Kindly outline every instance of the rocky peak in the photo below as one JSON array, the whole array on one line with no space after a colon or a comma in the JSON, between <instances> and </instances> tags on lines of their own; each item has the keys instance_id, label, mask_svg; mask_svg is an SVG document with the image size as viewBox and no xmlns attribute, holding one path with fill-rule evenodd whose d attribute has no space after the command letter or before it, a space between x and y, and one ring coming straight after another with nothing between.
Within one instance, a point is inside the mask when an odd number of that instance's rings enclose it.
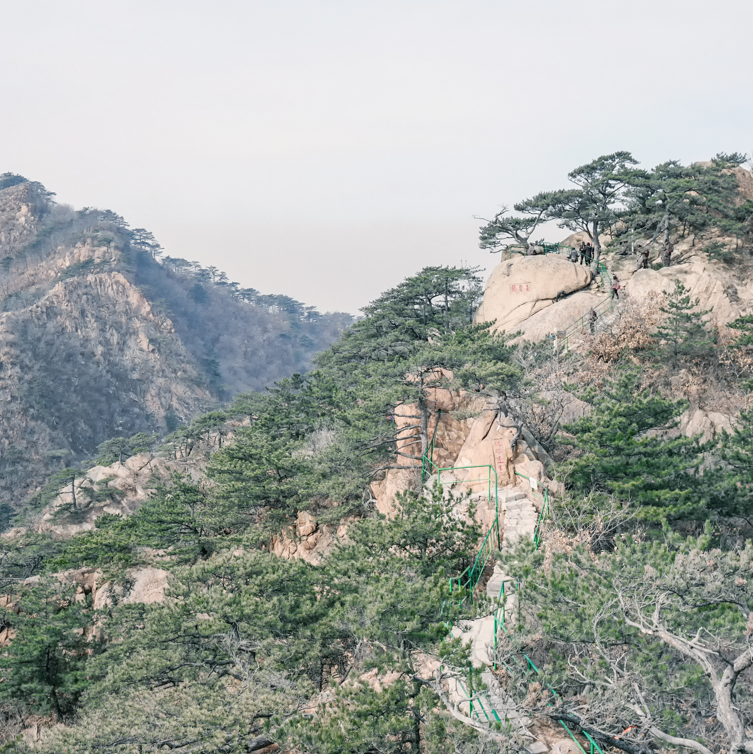
<instances>
[{"instance_id":1,"label":"rocky peak","mask_svg":"<svg viewBox=\"0 0 753 754\"><path fill-rule=\"evenodd\" d=\"M6 173L0 177L0 505L15 507L52 472L93 457L98 444L112 437L128 437L140 432L164 434L237 392L259 390L288 375L306 370L313 355L334 340L351 318L346 315L322 315L285 296L266 296L231 283L215 267L205 269L174 256L160 260L161 250L153 236L144 229L131 230L125 220L109 210L75 209L55 203L43 185Z\"/></svg>"}]
</instances>

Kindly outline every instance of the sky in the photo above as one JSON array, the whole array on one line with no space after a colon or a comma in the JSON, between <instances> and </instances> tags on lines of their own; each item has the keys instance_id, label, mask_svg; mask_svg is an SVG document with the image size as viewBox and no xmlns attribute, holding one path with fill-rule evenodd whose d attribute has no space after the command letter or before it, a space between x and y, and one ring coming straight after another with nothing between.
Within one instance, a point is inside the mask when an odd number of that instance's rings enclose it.
<instances>
[{"instance_id":1,"label":"sky","mask_svg":"<svg viewBox=\"0 0 753 754\"><path fill-rule=\"evenodd\" d=\"M43 183L61 203L110 209L154 233L168 255L219 267L242 286L290 296L325 311L356 311L424 266L470 264L489 269L497 260L478 248L479 220L539 191L566 187L568 171L603 154L627 149L646 167L671 159L687 162L706 159L721 151L753 152L753 99L751 93L753 2L745 0L170 0L0 0L0 172L11 171ZM568 232L550 226L548 238L556 241Z\"/></svg>"}]
</instances>

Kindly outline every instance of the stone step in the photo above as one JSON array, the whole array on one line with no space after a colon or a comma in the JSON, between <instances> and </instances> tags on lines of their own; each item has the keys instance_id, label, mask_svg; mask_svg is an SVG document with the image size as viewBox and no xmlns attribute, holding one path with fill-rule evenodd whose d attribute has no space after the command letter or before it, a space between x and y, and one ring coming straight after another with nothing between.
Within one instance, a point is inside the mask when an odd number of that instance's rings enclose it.
<instances>
[{"instance_id":1,"label":"stone step","mask_svg":"<svg viewBox=\"0 0 753 754\"><path fill-rule=\"evenodd\" d=\"M516 501L511 503L506 503L502 505L503 509L507 511L524 510L535 510L535 506L531 502L527 500L520 501Z\"/></svg>"},{"instance_id":2,"label":"stone step","mask_svg":"<svg viewBox=\"0 0 753 754\"><path fill-rule=\"evenodd\" d=\"M525 495L521 493L520 497L511 498L504 501L506 505L515 504L533 504L533 501Z\"/></svg>"},{"instance_id":3,"label":"stone step","mask_svg":"<svg viewBox=\"0 0 753 754\"><path fill-rule=\"evenodd\" d=\"M497 600L500 596L502 586L503 582L494 582L490 581L487 585L486 590L486 596L493 600Z\"/></svg>"},{"instance_id":4,"label":"stone step","mask_svg":"<svg viewBox=\"0 0 753 754\"><path fill-rule=\"evenodd\" d=\"M474 666L480 668L489 664L489 650L494 644L494 616L486 616L486 617L466 622L462 622L460 626L456 625L452 629L452 636L460 637L464 645L471 644L471 659Z\"/></svg>"},{"instance_id":5,"label":"stone step","mask_svg":"<svg viewBox=\"0 0 753 754\"><path fill-rule=\"evenodd\" d=\"M507 503L525 499L525 493L521 491L514 491L503 488L498 488L497 493L497 501L503 505ZM470 499L474 501L490 499L488 490L476 491L470 495ZM494 501L494 491L492 488L491 495L491 501Z\"/></svg>"},{"instance_id":6,"label":"stone step","mask_svg":"<svg viewBox=\"0 0 753 754\"><path fill-rule=\"evenodd\" d=\"M486 593L488 597L496 600L499 596L501 587L503 583L512 583L510 578L502 571L498 565L496 565L492 576L486 586Z\"/></svg>"},{"instance_id":7,"label":"stone step","mask_svg":"<svg viewBox=\"0 0 753 754\"><path fill-rule=\"evenodd\" d=\"M505 535L502 549L503 551L523 540L533 540L532 532L512 532Z\"/></svg>"},{"instance_id":8,"label":"stone step","mask_svg":"<svg viewBox=\"0 0 753 754\"><path fill-rule=\"evenodd\" d=\"M502 721L507 720L519 727L523 728L528 727L531 723L531 719L517 711L513 702L502 690L492 672L488 670L482 673L482 680L487 687L485 694L487 700Z\"/></svg>"}]
</instances>

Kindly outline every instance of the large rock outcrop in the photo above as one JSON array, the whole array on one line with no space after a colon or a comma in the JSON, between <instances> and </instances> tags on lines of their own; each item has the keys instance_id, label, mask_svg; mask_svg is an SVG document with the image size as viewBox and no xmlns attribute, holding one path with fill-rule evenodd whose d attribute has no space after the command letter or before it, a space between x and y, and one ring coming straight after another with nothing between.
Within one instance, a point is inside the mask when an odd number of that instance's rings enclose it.
<instances>
[{"instance_id":1,"label":"large rock outcrop","mask_svg":"<svg viewBox=\"0 0 753 754\"><path fill-rule=\"evenodd\" d=\"M437 476L437 470L441 468L441 481L456 494L484 495L496 483L499 487L521 487L524 491L531 487L526 478L542 481L546 479L545 468L539 453L521 437L513 444L514 439L518 434L513 422L482 396L461 391L437 390L431 402L432 411L429 422L429 436L433 438L432 466L426 470L424 481ZM378 511L388 516L394 512L399 494L411 489L416 490L420 485L421 465L417 463L409 468L389 471L378 481L372 483L371 487ZM485 525L490 524L494 511L480 508L477 514Z\"/></svg>"},{"instance_id":2,"label":"large rock outcrop","mask_svg":"<svg viewBox=\"0 0 753 754\"><path fill-rule=\"evenodd\" d=\"M588 288L594 279L590 267L573 263L563 256L548 255L544 256L521 256L500 262L493 270L486 285L483 301L476 314L475 322L495 322L495 330L509 332L524 330L528 339L537 339L559 329L564 318L577 318L585 314L593 303L588 299L579 299L577 304L567 298L572 294ZM548 309L552 309L550 316L541 316Z\"/></svg>"},{"instance_id":3,"label":"large rock outcrop","mask_svg":"<svg viewBox=\"0 0 753 754\"><path fill-rule=\"evenodd\" d=\"M691 299L699 298L699 309L711 310L710 319L718 325L725 325L740 316L751 313L753 308L753 266L746 260L730 264L708 259L703 253L693 253L686 243L677 247L676 257L679 263L659 270L647 269L632 270L624 267L619 273L621 278L626 279L625 290L630 297L639 304L647 302L651 296L672 291L677 279L689 290Z\"/></svg>"}]
</instances>

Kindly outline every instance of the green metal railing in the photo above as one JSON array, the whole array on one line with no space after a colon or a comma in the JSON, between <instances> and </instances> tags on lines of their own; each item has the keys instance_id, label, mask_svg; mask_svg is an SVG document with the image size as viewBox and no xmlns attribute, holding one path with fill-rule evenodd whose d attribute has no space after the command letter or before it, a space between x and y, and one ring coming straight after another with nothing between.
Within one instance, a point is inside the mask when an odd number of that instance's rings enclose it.
<instances>
[{"instance_id":1,"label":"green metal railing","mask_svg":"<svg viewBox=\"0 0 753 754\"><path fill-rule=\"evenodd\" d=\"M498 516L495 516L495 520L485 536L474 563L468 567L457 577L449 577L450 592L459 591L465 588L469 589L469 602L473 604L473 594L494 551L500 547L498 522Z\"/></svg>"},{"instance_id":2,"label":"green metal railing","mask_svg":"<svg viewBox=\"0 0 753 754\"><path fill-rule=\"evenodd\" d=\"M436 425L427 451L422 457L422 486L433 473L437 473L437 483L443 486L442 471L447 473L460 470L477 469L487 469L487 475L476 479L454 480L449 483L462 484L471 484L487 481L488 500L492 500L492 474L494 486L495 517L482 542L474 562L457 577L450 577L449 584L451 594L458 591L468 590L469 603L473 604L473 595L486 567L495 550L500 548L501 542L499 527L498 494L498 481L496 469L490 465L482 465L440 468L433 461L436 434L441 416L439 409ZM469 706L469 717L474 717L483 722L481 715L488 724L501 723L501 718L483 691L476 694L474 704L473 683L473 669L469 668L468 680L470 694L460 679L456 682L467 698Z\"/></svg>"},{"instance_id":3,"label":"green metal railing","mask_svg":"<svg viewBox=\"0 0 753 754\"><path fill-rule=\"evenodd\" d=\"M486 482L487 486L487 495L489 500L494 500L495 506L495 517L482 543L475 561L458 576L450 578L450 589L467 587L470 591L470 601L473 602L473 592L489 559L493 553L496 539L496 548L501 547L501 540L499 524L498 495L498 479L496 469L490 465L474 465L440 468L433 461L433 456L436 433L441 415L440 409L433 435L427 451L422 457L422 487L433 473L437 473L437 483L443 486L442 474L471 469L483 469L487 474L475 479L467 479L461 480L453 479L448 483L463 485Z\"/></svg>"},{"instance_id":4,"label":"green metal railing","mask_svg":"<svg viewBox=\"0 0 753 754\"><path fill-rule=\"evenodd\" d=\"M522 672L526 677L532 672L540 676L540 670L526 653L521 653L524 663L519 660L515 655L511 655L512 660L515 664L515 668L502 660L502 663L510 675L518 671ZM507 632L504 607L505 595L505 582L503 582L500 589L499 598L502 604L501 613L501 619L498 624L497 615L500 611L495 612L495 634L494 645L497 649L497 638L498 630L501 629ZM590 748L590 754L605 754L600 746L587 731L580 729L589 744ZM587 754L581 743L577 739L565 721L558 721L578 747L582 754ZM553 696L559 696L555 689L547 682L547 687ZM546 706L553 706L549 701Z\"/></svg>"},{"instance_id":5,"label":"green metal railing","mask_svg":"<svg viewBox=\"0 0 753 754\"><path fill-rule=\"evenodd\" d=\"M449 482L442 482L442 472L448 473L461 470L482 469L486 471L486 475L473 479L457 480L453 479L448 483L461 484L469 484L486 482L488 489L487 494L489 500L494 500L495 506L495 517L482 542L474 562L459 575L455 577L450 577L449 583L451 592L458 591L465 588L469 590L469 602L473 604L473 594L487 564L492 556L495 549L499 549L501 542L499 520L497 482L497 472L492 465L474 465L468 466L439 468L426 454L423 458L422 471L422 482L435 471L437 475L437 482L441 485Z\"/></svg>"},{"instance_id":6,"label":"green metal railing","mask_svg":"<svg viewBox=\"0 0 753 754\"><path fill-rule=\"evenodd\" d=\"M436 472L439 485L447 483L466 484L488 482L488 497L491 501L492 475L494 484L495 518L485 536L473 563L458 576L449 578L450 593L468 591L468 602L473 605L473 595L486 567L493 556L495 548L500 549L502 544L499 528L498 489L498 479L496 469L490 465L481 465L439 468L433 461L436 434L441 416L439 411L433 435L426 453L422 456L422 484ZM469 667L468 682L468 689L459 678L458 686L466 697L469 707L469 717L491 724L502 723L503 719L482 690L474 695L473 688L473 670ZM549 511L549 490L541 485L541 494L532 488L540 486L538 482L516 471L516 475L527 480L532 494L540 498L542 504L536 524L534 536L534 544L537 549L543 522ZM505 598L503 581L498 598L498 606L494 616L494 645L496 649L499 630L505 629ZM442 472L448 473L467 469L487 469L487 475L472 479L442 481Z\"/></svg>"},{"instance_id":7,"label":"green metal railing","mask_svg":"<svg viewBox=\"0 0 753 754\"><path fill-rule=\"evenodd\" d=\"M482 543L474 563L463 571L459 576L450 578L450 591L469 590L469 602L473 603L473 593L494 550L495 532L497 548L501 548L499 529L497 478L496 470L490 465L439 468L432 460L437 426L426 454L422 458L422 482L433 473L437 472L437 482L441 485L441 473L464 469L488 468L489 496L491 500L491 476L493 471L495 487L495 518ZM459 678L458 686L466 697L469 707L469 717L491 725L504 721L482 690L473 695L473 669L469 668L467 688ZM550 509L550 494L548 488L526 475L516 471L516 475L528 481L531 494L539 498L541 505L534 532L534 547L538 549L541 539L541 531ZM494 648L497 649L500 629L508 633L506 604L508 594L505 585L512 582L503 580L497 598L498 606L494 614ZM517 670L527 676L532 672L540 676L540 670L526 653L521 653L524 663L512 654L515 668L502 660L503 665L511 675ZM574 742L582 754L604 754L603 750L587 731L580 729L591 749L588 753L566 723L560 719L560 724ZM462 480L451 480L455 483L463 484L486 481L482 479ZM554 696L558 696L557 692L547 683L548 688ZM492 667L497 668L496 661Z\"/></svg>"},{"instance_id":8,"label":"green metal railing","mask_svg":"<svg viewBox=\"0 0 753 754\"><path fill-rule=\"evenodd\" d=\"M590 328L593 320L594 324L596 320L592 318L589 312L567 328L564 333L564 346L566 351L569 351L570 340L575 334ZM612 311L616 304L615 300L610 296L603 300L592 309L598 316L607 311Z\"/></svg>"},{"instance_id":9,"label":"green metal railing","mask_svg":"<svg viewBox=\"0 0 753 754\"><path fill-rule=\"evenodd\" d=\"M506 584L512 584L512 580L508 581L503 580L497 597L498 607L494 614L494 648L497 649L499 632L501 629L508 633L506 604L507 598ZM537 482L536 487L541 486L541 495L531 486L531 493L539 498L542 503L535 529L534 538L534 547L538 550L543 524L549 512L550 499L548 489ZM512 659L519 670L528 675L533 671L536 675L540 675L540 671L527 654L521 652L525 665L512 654ZM590 754L605 754L600 746L586 730L580 730L590 745ZM561 725L578 747L582 754L588 754L577 739L566 723L560 720ZM511 675L515 672L515 669L503 661L502 663ZM548 688L554 696L558 696L557 692L551 685L547 683ZM531 477L515 472L519 476L528 480L530 486ZM495 670L498 664L494 662ZM518 608L521 603L518 599ZM549 702L547 706L553 706Z\"/></svg>"}]
</instances>

